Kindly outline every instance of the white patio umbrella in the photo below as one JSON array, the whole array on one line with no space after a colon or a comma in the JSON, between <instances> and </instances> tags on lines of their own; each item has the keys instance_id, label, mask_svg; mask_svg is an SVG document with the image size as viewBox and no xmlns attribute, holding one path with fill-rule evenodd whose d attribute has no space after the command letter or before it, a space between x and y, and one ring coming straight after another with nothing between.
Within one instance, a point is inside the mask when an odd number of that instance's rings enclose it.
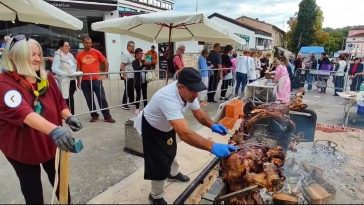
<instances>
[{"instance_id":1,"label":"white patio umbrella","mask_svg":"<svg viewBox=\"0 0 364 205\"><path fill-rule=\"evenodd\" d=\"M132 36L146 41L159 43L166 42L188 41L191 40L211 42L216 42L224 44L246 44L245 40L223 29L207 18L202 13L188 14L180 13L172 11L166 11L164 12L157 12L132 16L130 16L93 23L90 27L95 31L100 31L109 33L113 33Z\"/></svg>"},{"instance_id":2,"label":"white patio umbrella","mask_svg":"<svg viewBox=\"0 0 364 205\"><path fill-rule=\"evenodd\" d=\"M0 21L13 21L17 18L19 21L49 25L54 26L76 30L80 30L83 26L83 22L69 14L46 2L42 0L0 0Z\"/></svg>"}]
</instances>

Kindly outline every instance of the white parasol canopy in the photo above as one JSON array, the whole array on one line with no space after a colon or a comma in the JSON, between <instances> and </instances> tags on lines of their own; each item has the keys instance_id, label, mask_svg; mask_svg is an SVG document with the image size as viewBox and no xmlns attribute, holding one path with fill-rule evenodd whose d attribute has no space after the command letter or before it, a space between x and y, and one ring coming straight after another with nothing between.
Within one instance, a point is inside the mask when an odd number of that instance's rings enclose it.
<instances>
[{"instance_id":1,"label":"white parasol canopy","mask_svg":"<svg viewBox=\"0 0 364 205\"><path fill-rule=\"evenodd\" d=\"M25 22L36 23L54 26L76 30L80 30L83 26L83 22L69 14L46 2L42 0L0 0L0 20L5 21L14 21L17 17L19 21Z\"/></svg>"},{"instance_id":2,"label":"white parasol canopy","mask_svg":"<svg viewBox=\"0 0 364 205\"><path fill-rule=\"evenodd\" d=\"M217 42L223 44L246 44L245 40L226 30L220 27L209 19L205 17L202 13L188 14L171 11L165 11L124 17L115 19L111 19L94 23L90 27L95 31L100 31L108 33L113 33L132 36L146 41L159 43L166 42L173 42L194 40L196 41Z\"/></svg>"}]
</instances>

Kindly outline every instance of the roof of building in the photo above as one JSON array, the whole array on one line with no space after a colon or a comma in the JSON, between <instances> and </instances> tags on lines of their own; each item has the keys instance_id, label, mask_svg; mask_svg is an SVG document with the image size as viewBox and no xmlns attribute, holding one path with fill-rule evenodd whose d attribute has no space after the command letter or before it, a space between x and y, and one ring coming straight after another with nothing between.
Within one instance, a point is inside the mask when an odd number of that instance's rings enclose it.
<instances>
[{"instance_id":1,"label":"roof of building","mask_svg":"<svg viewBox=\"0 0 364 205\"><path fill-rule=\"evenodd\" d=\"M354 26L349 29L350 30L364 30L364 25L357 25L359 26Z\"/></svg>"},{"instance_id":2,"label":"roof of building","mask_svg":"<svg viewBox=\"0 0 364 205\"><path fill-rule=\"evenodd\" d=\"M271 38L272 34L261 30L244 24L240 22L228 17L215 12L209 16L208 17L210 20L213 17L217 17L234 24L245 28L249 30L253 31L257 34L263 35Z\"/></svg>"},{"instance_id":3,"label":"roof of building","mask_svg":"<svg viewBox=\"0 0 364 205\"><path fill-rule=\"evenodd\" d=\"M260 23L261 23L271 26L276 30L277 30L282 33L284 34L287 33L278 27L272 24L268 23L264 21L260 21L259 19L255 19L247 16L242 15L242 16L237 18L236 20L240 19L241 18L246 18L251 20L256 21Z\"/></svg>"}]
</instances>

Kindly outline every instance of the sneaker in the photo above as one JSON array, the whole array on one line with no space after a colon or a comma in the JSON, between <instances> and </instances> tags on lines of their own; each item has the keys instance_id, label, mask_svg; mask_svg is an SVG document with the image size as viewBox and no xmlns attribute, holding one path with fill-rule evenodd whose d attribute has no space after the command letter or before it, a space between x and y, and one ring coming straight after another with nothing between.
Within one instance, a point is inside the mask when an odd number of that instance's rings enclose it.
<instances>
[{"instance_id":1,"label":"sneaker","mask_svg":"<svg viewBox=\"0 0 364 205\"><path fill-rule=\"evenodd\" d=\"M116 123L115 122L114 118L113 120L111 116L106 116L108 117L104 117L104 122L112 123Z\"/></svg>"},{"instance_id":2,"label":"sneaker","mask_svg":"<svg viewBox=\"0 0 364 205\"><path fill-rule=\"evenodd\" d=\"M90 122L94 122L98 121L99 117L97 114L96 116L92 116L90 120Z\"/></svg>"},{"instance_id":3,"label":"sneaker","mask_svg":"<svg viewBox=\"0 0 364 205\"><path fill-rule=\"evenodd\" d=\"M167 180L169 181L176 182L186 182L190 181L190 178L188 176L184 175L180 172L175 176L173 176L169 175Z\"/></svg>"},{"instance_id":4,"label":"sneaker","mask_svg":"<svg viewBox=\"0 0 364 205\"><path fill-rule=\"evenodd\" d=\"M134 114L137 115L139 114L140 110L139 109L135 109Z\"/></svg>"},{"instance_id":5,"label":"sneaker","mask_svg":"<svg viewBox=\"0 0 364 205\"><path fill-rule=\"evenodd\" d=\"M227 98L225 97L220 97L220 100L227 100Z\"/></svg>"},{"instance_id":6,"label":"sneaker","mask_svg":"<svg viewBox=\"0 0 364 205\"><path fill-rule=\"evenodd\" d=\"M169 204L163 199L165 198L157 198L159 199L152 198L154 197L150 194L148 198L149 202L152 204L160 204L164 205Z\"/></svg>"},{"instance_id":7,"label":"sneaker","mask_svg":"<svg viewBox=\"0 0 364 205\"><path fill-rule=\"evenodd\" d=\"M127 105L123 105L121 108L125 110L130 110L130 107Z\"/></svg>"}]
</instances>

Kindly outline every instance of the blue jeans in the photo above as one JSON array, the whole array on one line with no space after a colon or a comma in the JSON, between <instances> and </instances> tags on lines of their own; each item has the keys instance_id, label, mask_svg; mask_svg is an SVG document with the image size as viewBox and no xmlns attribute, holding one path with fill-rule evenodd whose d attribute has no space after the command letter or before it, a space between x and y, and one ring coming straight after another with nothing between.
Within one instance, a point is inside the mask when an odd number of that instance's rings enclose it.
<instances>
[{"instance_id":1,"label":"blue jeans","mask_svg":"<svg viewBox=\"0 0 364 205\"><path fill-rule=\"evenodd\" d=\"M307 86L308 90L312 90L313 79L313 75L309 73L307 73L307 78L306 76L308 87Z\"/></svg>"},{"instance_id":2,"label":"blue jeans","mask_svg":"<svg viewBox=\"0 0 364 205\"><path fill-rule=\"evenodd\" d=\"M95 117L98 116L97 112L93 111L96 110L96 105L94 99L94 94L95 92L99 105L100 109L108 108L108 104L106 100L104 88L101 80L82 80L81 83L81 88L85 97L88 107L91 112L91 117ZM110 117L110 114L109 109L106 109L101 111L104 117Z\"/></svg>"},{"instance_id":3,"label":"blue jeans","mask_svg":"<svg viewBox=\"0 0 364 205\"><path fill-rule=\"evenodd\" d=\"M333 76L335 77L334 79L335 91L335 95L337 95L337 92L343 92L344 88L344 76Z\"/></svg>"},{"instance_id":4,"label":"blue jeans","mask_svg":"<svg viewBox=\"0 0 364 205\"><path fill-rule=\"evenodd\" d=\"M236 83L235 92L235 96L238 96L239 92L240 85L242 85L241 92L244 92L244 90L247 84L247 74L238 72L236 72Z\"/></svg>"}]
</instances>

